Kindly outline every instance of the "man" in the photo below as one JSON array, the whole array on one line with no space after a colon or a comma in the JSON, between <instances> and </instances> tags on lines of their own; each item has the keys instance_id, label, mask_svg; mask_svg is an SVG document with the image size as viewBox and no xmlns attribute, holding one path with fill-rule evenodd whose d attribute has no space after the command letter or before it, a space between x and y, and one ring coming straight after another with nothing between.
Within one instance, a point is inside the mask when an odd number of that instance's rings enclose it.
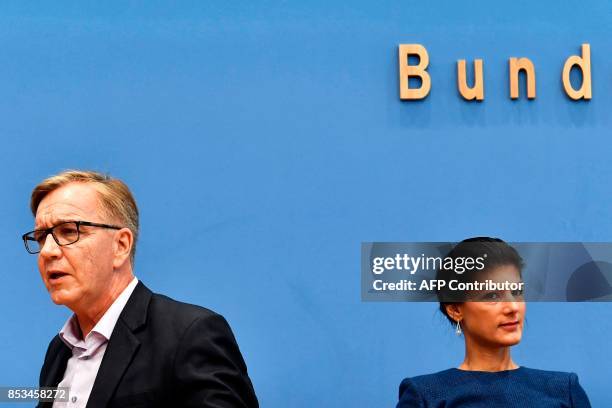
<instances>
[{"instance_id":1,"label":"man","mask_svg":"<svg viewBox=\"0 0 612 408\"><path fill-rule=\"evenodd\" d=\"M138 230L138 211L133 197L127 186L119 180L95 172L65 171L42 182L34 188L31 197L31 209L35 219L35 230L22 235L28 252L38 254L39 271L53 302L70 308L74 313L48 347L40 377L40 387L69 387L69 402L40 402L40 407L258 407L258 403L242 357L231 330L223 317L207 309L178 302L162 295L154 294L133 275L133 266Z\"/></svg>"}]
</instances>

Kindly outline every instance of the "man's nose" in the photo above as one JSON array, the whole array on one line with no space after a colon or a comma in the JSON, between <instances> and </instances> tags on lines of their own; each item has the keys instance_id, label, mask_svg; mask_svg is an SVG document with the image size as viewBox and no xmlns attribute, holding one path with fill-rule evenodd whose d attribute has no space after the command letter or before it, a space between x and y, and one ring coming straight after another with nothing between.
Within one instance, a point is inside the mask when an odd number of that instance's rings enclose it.
<instances>
[{"instance_id":1,"label":"man's nose","mask_svg":"<svg viewBox=\"0 0 612 408\"><path fill-rule=\"evenodd\" d=\"M40 251L40 255L44 257L48 257L57 256L61 254L61 250L59 246L53 237L51 233L48 233L42 246Z\"/></svg>"}]
</instances>

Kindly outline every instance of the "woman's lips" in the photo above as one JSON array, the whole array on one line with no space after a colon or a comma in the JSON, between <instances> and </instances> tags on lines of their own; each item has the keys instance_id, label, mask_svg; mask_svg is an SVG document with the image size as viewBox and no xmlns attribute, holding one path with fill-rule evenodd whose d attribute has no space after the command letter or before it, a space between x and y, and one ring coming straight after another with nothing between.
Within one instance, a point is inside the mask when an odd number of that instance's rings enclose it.
<instances>
[{"instance_id":1,"label":"woman's lips","mask_svg":"<svg viewBox=\"0 0 612 408\"><path fill-rule=\"evenodd\" d=\"M515 331L519 326L519 322L517 321L513 322L512 322L501 324L500 327L505 330L510 331Z\"/></svg>"}]
</instances>

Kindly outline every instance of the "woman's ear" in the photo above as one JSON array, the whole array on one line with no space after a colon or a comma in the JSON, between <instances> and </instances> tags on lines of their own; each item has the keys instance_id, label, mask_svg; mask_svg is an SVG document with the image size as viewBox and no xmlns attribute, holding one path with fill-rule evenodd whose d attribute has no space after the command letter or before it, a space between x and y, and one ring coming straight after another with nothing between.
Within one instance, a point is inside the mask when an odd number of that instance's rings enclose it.
<instances>
[{"instance_id":1,"label":"woman's ear","mask_svg":"<svg viewBox=\"0 0 612 408\"><path fill-rule=\"evenodd\" d=\"M463 316L462 309L460 304L452 303L453 304L449 304L445 305L446 311L449 316L456 322L460 322L463 318Z\"/></svg>"}]
</instances>

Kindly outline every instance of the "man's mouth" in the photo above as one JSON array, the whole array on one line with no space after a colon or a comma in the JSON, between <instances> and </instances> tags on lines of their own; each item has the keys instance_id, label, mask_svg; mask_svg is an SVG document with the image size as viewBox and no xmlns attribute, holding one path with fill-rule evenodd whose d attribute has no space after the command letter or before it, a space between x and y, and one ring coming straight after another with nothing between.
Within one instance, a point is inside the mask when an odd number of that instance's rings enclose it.
<instances>
[{"instance_id":1,"label":"man's mouth","mask_svg":"<svg viewBox=\"0 0 612 408\"><path fill-rule=\"evenodd\" d=\"M48 272L48 277L49 281L53 282L58 280L65 276L68 276L69 274L62 272L58 271Z\"/></svg>"}]
</instances>

